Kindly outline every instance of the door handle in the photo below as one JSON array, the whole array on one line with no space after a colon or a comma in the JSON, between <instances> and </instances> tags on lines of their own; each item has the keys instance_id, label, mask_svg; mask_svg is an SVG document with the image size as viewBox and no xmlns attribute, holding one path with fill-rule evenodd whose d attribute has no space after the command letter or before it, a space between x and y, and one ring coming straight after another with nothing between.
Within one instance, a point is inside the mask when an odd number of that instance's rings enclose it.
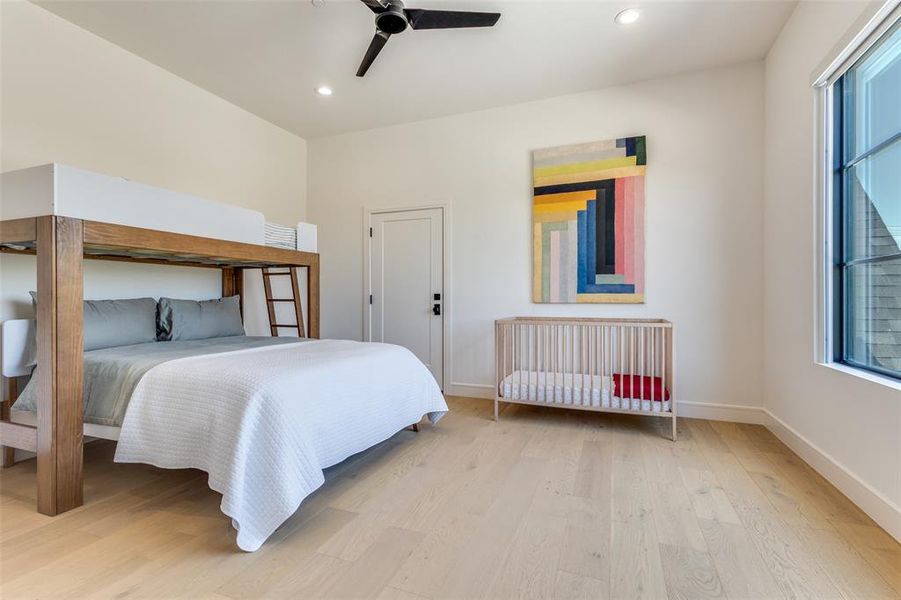
<instances>
[{"instance_id":1,"label":"door handle","mask_svg":"<svg viewBox=\"0 0 901 600\"><path fill-rule=\"evenodd\" d=\"M432 309L433 315L437 316L441 315L441 305L438 303L434 303Z\"/></svg>"}]
</instances>

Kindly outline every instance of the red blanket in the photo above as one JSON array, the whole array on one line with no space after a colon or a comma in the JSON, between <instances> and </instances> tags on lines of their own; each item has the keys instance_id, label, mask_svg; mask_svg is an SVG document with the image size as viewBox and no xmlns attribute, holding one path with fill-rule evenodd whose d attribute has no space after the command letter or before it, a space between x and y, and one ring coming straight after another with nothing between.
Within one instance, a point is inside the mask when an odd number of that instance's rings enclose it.
<instances>
[{"instance_id":1,"label":"red blanket","mask_svg":"<svg viewBox=\"0 0 901 600\"><path fill-rule=\"evenodd\" d=\"M661 377L655 377L614 373L613 375L614 389L614 395L620 398L661 401L670 399L669 391L665 389Z\"/></svg>"}]
</instances>

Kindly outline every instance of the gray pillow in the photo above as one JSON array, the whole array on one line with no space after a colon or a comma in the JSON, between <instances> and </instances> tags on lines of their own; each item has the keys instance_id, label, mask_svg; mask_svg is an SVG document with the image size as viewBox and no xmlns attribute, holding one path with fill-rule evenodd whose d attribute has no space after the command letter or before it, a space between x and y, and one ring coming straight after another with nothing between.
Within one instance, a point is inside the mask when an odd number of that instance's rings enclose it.
<instances>
[{"instance_id":1,"label":"gray pillow","mask_svg":"<svg viewBox=\"0 0 901 600\"><path fill-rule=\"evenodd\" d=\"M156 341L156 324L157 302L152 298L137 298L135 299L100 300L87 300L83 302L84 326L84 350L89 351L104 348L152 342ZM37 297L35 292L31 292L35 308L37 307Z\"/></svg>"},{"instance_id":2,"label":"gray pillow","mask_svg":"<svg viewBox=\"0 0 901 600\"><path fill-rule=\"evenodd\" d=\"M202 301L163 298L159 299L158 339L164 341L190 340L245 335L240 313L239 296L232 296L224 298Z\"/></svg>"}]
</instances>

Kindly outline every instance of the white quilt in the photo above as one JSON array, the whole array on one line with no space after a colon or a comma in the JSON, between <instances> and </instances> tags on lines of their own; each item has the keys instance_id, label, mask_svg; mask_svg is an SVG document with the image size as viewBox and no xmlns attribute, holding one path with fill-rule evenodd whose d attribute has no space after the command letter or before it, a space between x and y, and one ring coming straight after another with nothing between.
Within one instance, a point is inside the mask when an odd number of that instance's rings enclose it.
<instances>
[{"instance_id":1,"label":"white quilt","mask_svg":"<svg viewBox=\"0 0 901 600\"><path fill-rule=\"evenodd\" d=\"M180 359L158 365L146 373L135 389L124 418L115 458L117 462L142 462L165 468L197 468L209 473L209 487L222 494L221 511L231 517L237 532L237 546L246 551L255 551L298 507L304 499L324 482L323 470L388 438L427 415L434 424L449 410L439 388L427 368L407 349L394 345L334 340L323 340Z\"/></svg>"}]
</instances>

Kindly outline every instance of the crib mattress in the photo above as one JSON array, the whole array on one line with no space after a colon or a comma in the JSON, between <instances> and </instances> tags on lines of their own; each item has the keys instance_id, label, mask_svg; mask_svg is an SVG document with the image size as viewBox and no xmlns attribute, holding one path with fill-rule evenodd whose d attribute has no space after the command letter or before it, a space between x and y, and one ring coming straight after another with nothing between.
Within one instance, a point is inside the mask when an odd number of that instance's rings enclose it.
<instances>
[{"instance_id":1,"label":"crib mattress","mask_svg":"<svg viewBox=\"0 0 901 600\"><path fill-rule=\"evenodd\" d=\"M517 370L503 379L498 391L501 398L558 405L572 405L597 408L608 408L641 412L670 412L670 400L655 400L632 398L621 398L615 395L613 380L610 376L575 373L523 371Z\"/></svg>"}]
</instances>

